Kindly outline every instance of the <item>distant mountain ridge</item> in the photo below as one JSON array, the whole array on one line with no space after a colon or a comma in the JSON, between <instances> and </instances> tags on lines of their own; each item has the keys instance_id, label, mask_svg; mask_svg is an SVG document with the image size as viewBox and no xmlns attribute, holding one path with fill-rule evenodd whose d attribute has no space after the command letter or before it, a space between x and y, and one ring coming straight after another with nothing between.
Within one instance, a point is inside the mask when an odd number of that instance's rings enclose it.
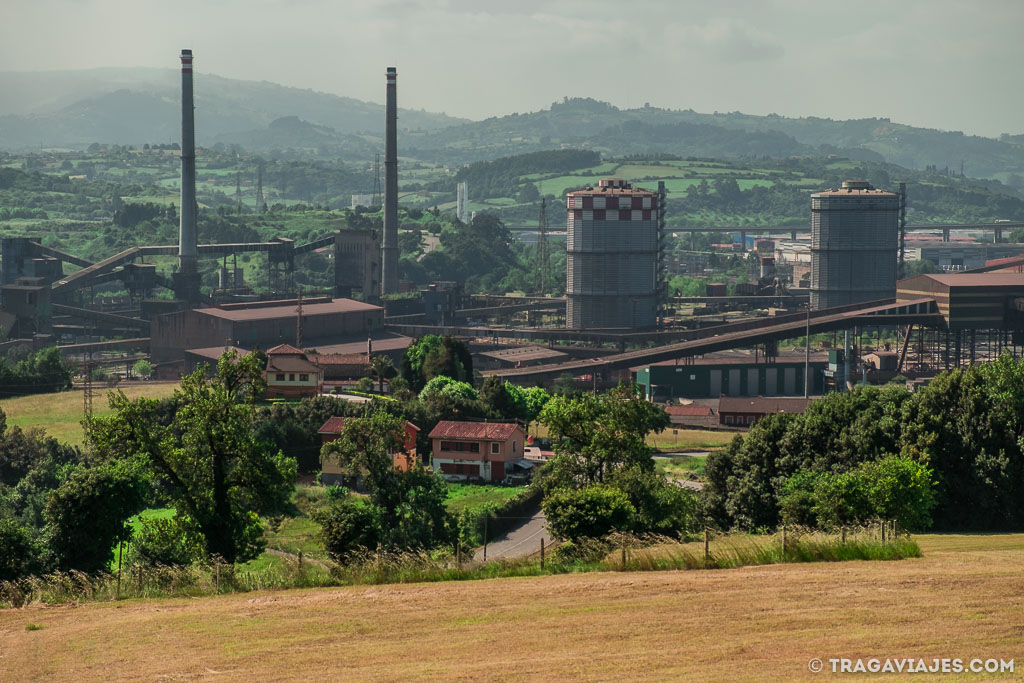
<instances>
[{"instance_id":1,"label":"distant mountain ridge","mask_svg":"<svg viewBox=\"0 0 1024 683\"><path fill-rule=\"evenodd\" d=\"M79 71L0 72L0 92L6 93L0 104L0 147L11 149L65 145L76 146L99 142L113 144L137 144L175 141L180 135L180 73L172 69L96 69ZM384 105L264 82L235 80L210 74L197 74L195 86L197 143L212 144L222 136L263 129L277 119L293 116L332 129L341 136L362 133L383 135ZM400 126L407 130L429 130L460 124L468 120L435 113L400 108Z\"/></svg>"},{"instance_id":2,"label":"distant mountain ridge","mask_svg":"<svg viewBox=\"0 0 1024 683\"><path fill-rule=\"evenodd\" d=\"M1014 187L1024 188L1024 135L1005 135L997 139L911 126L880 118L841 121L815 117L754 116L737 112L708 114L651 107L623 109L589 98L567 98L539 111L471 121L424 111L400 110L401 154L453 165L563 147L591 149L613 156L668 153L684 156L744 157L834 154L860 160L883 161L918 170L931 166L959 173L962 164L968 176L998 179ZM0 148L17 150L51 146L84 146L90 143L129 144L176 141L179 135L179 75L175 69L113 69L0 73ZM324 149L347 158L369 159L382 145L384 105L266 82L236 80L202 73L196 79L196 127L198 144L235 143L255 152L276 149Z\"/></svg>"}]
</instances>

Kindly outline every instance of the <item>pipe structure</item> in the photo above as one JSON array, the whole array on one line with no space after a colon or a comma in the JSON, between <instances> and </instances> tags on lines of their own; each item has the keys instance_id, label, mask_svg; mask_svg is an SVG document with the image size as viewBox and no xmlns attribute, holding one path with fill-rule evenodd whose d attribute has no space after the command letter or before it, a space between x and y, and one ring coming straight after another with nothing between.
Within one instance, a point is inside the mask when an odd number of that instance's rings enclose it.
<instances>
[{"instance_id":1,"label":"pipe structure","mask_svg":"<svg viewBox=\"0 0 1024 683\"><path fill-rule=\"evenodd\" d=\"M382 244L382 260L381 294L398 293L398 261L399 257L398 236L398 201L397 138L396 67L388 67L386 74L385 186L383 243Z\"/></svg>"},{"instance_id":2,"label":"pipe structure","mask_svg":"<svg viewBox=\"0 0 1024 683\"><path fill-rule=\"evenodd\" d=\"M193 97L192 50L184 49L180 53L182 79L181 154L181 173L179 243L179 273L191 274L196 272L197 243L195 185L196 181L195 166L194 104Z\"/></svg>"}]
</instances>

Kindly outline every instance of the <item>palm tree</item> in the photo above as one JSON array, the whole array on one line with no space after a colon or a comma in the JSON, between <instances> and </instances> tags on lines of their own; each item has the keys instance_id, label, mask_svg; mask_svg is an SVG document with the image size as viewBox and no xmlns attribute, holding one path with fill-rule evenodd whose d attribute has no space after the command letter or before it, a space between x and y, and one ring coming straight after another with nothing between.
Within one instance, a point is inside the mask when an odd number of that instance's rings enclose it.
<instances>
[{"instance_id":1,"label":"palm tree","mask_svg":"<svg viewBox=\"0 0 1024 683\"><path fill-rule=\"evenodd\" d=\"M370 358L370 365L374 373L377 375L379 384L379 393L383 393L383 382L385 378L389 378L395 375L395 369L392 361L389 356L377 355Z\"/></svg>"}]
</instances>

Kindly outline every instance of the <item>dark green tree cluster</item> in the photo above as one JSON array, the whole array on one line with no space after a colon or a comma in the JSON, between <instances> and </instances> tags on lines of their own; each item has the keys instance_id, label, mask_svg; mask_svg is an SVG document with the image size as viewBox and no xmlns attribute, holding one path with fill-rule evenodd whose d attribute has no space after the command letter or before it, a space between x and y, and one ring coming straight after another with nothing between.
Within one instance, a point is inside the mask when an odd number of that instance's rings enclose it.
<instances>
[{"instance_id":1,"label":"dark green tree cluster","mask_svg":"<svg viewBox=\"0 0 1024 683\"><path fill-rule=\"evenodd\" d=\"M390 551L428 550L451 543L455 537L455 523L445 506L446 484L418 464L408 471L401 471L394 466L392 453L401 450L405 437L404 420L378 410L368 417L347 419L339 439L323 446L322 457L335 459L350 478L361 481L368 494L368 499L346 496L316 511L315 518L323 527L322 537L327 551L337 560L344 561L356 552L380 548Z\"/></svg>"},{"instance_id":2,"label":"dark green tree cluster","mask_svg":"<svg viewBox=\"0 0 1024 683\"><path fill-rule=\"evenodd\" d=\"M504 292L508 290L506 279L512 274L527 271L512 246L513 240L510 232L501 220L489 213L480 213L468 225L457 222L441 231L440 240L441 248L430 252L417 262L406 262L407 275L418 282L428 282L434 280L454 280L464 283L466 290L472 292Z\"/></svg>"},{"instance_id":3,"label":"dark green tree cluster","mask_svg":"<svg viewBox=\"0 0 1024 683\"><path fill-rule=\"evenodd\" d=\"M458 381L472 382L473 376L472 358L467 346L462 342L450 336L426 335L412 342L401 361L401 374L411 391L419 393L430 379L442 375Z\"/></svg>"},{"instance_id":4,"label":"dark green tree cluster","mask_svg":"<svg viewBox=\"0 0 1024 683\"><path fill-rule=\"evenodd\" d=\"M665 430L670 420L663 409L640 398L634 386L623 385L601 395L553 396L541 411L539 420L547 426L554 445L555 457L542 468L539 482L545 491L543 505L552 534L568 540L590 537L601 537L616 531L646 534L678 535L689 530L695 521L695 500L690 493L670 482L656 470L651 447L646 444L647 433Z\"/></svg>"},{"instance_id":5,"label":"dark green tree cluster","mask_svg":"<svg viewBox=\"0 0 1024 683\"><path fill-rule=\"evenodd\" d=\"M459 170L453 182L467 181L474 197L486 198L515 196L522 191L520 176L535 173L566 173L599 165L602 159L599 152L569 149L532 152L527 154L505 157L491 161L482 161L470 164ZM435 187L441 191L452 188L452 181L444 181ZM527 191L526 201L539 201L539 195L534 197ZM533 188L537 191L531 182L525 185Z\"/></svg>"},{"instance_id":6,"label":"dark green tree cluster","mask_svg":"<svg viewBox=\"0 0 1024 683\"><path fill-rule=\"evenodd\" d=\"M5 398L12 396L61 391L70 389L72 385L72 372L69 366L65 365L57 347L47 347L14 363L0 357L0 397Z\"/></svg>"},{"instance_id":7,"label":"dark green tree cluster","mask_svg":"<svg viewBox=\"0 0 1024 683\"><path fill-rule=\"evenodd\" d=\"M185 377L175 397L177 409L168 425L158 419L159 403L146 398L130 401L120 392L111 397L112 416L95 419L89 433L98 460L140 462L176 509L176 523L182 533L192 530L202 539L204 557L215 557L229 563L243 562L259 555L264 546L261 516L279 514L287 510L296 475L296 462L258 439L255 432L256 403L264 396L262 369L257 353L241 358L229 351L219 360L215 377L208 378L204 367Z\"/></svg>"},{"instance_id":8,"label":"dark green tree cluster","mask_svg":"<svg viewBox=\"0 0 1024 683\"><path fill-rule=\"evenodd\" d=\"M938 529L1002 530L1019 528L1024 522L1024 438L1024 363L1006 354L995 362L944 373L913 395L899 387L866 387L842 394L833 394L812 404L803 415L769 415L757 423L745 438L737 436L727 449L708 457L703 503L709 518L725 528L759 529L776 527L785 517L804 523L834 525L843 521L890 515L911 528L928 528L930 519ZM934 482L933 500L925 481Z\"/></svg>"}]
</instances>

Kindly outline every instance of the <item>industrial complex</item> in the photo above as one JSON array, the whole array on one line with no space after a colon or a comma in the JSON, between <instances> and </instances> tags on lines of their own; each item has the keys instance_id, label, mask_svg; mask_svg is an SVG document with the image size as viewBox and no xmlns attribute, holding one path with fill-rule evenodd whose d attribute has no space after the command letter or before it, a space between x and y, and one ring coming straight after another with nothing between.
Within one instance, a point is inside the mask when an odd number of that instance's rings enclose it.
<instances>
[{"instance_id":1,"label":"industrial complex","mask_svg":"<svg viewBox=\"0 0 1024 683\"><path fill-rule=\"evenodd\" d=\"M113 365L148 356L162 376L177 377L229 347L244 352L285 346L304 358L279 362L319 368L310 386L366 376L373 352L398 359L414 338L426 334L454 335L468 340L482 374L525 385L564 383L596 389L632 378L651 400L670 402L733 397L809 396L844 389L854 383L905 377L910 383L1008 350L1019 354L1024 339L1024 247L999 243L1003 229L1016 226L941 226L943 242L921 242L906 223L906 188L886 190L856 179L808 195L809 226L753 227L703 226L673 231L736 232L741 255L750 247L750 281L728 286L708 280L706 295L685 297L666 288L669 272L701 276L708 270L708 255L694 250L666 253L665 188L644 189L619 178L602 178L595 186L568 192L565 199L566 296L495 296L465 294L460 282L436 282L422 292L400 297L399 259L397 73L393 66L386 69L383 230L347 229L301 245L283 237L252 243L203 244L197 229L192 51L181 50L181 206L178 244L136 246L94 263L26 238L4 238L0 244L0 320L12 344L59 345L65 355L85 363ZM312 251L328 252L334 270L331 291L299 293L291 282L296 263ZM255 295L227 259L256 252L265 255L270 286ZM945 271L898 280L908 261L927 255ZM993 229L993 244L951 243L952 229ZM222 258L214 293L203 294L202 259ZM94 295L95 286L118 280L130 295L111 301ZM458 183L456 204L459 219L469 221L467 184ZM177 256L170 273L161 273L152 259ZM172 298L153 296L159 288L171 292Z\"/></svg>"}]
</instances>

